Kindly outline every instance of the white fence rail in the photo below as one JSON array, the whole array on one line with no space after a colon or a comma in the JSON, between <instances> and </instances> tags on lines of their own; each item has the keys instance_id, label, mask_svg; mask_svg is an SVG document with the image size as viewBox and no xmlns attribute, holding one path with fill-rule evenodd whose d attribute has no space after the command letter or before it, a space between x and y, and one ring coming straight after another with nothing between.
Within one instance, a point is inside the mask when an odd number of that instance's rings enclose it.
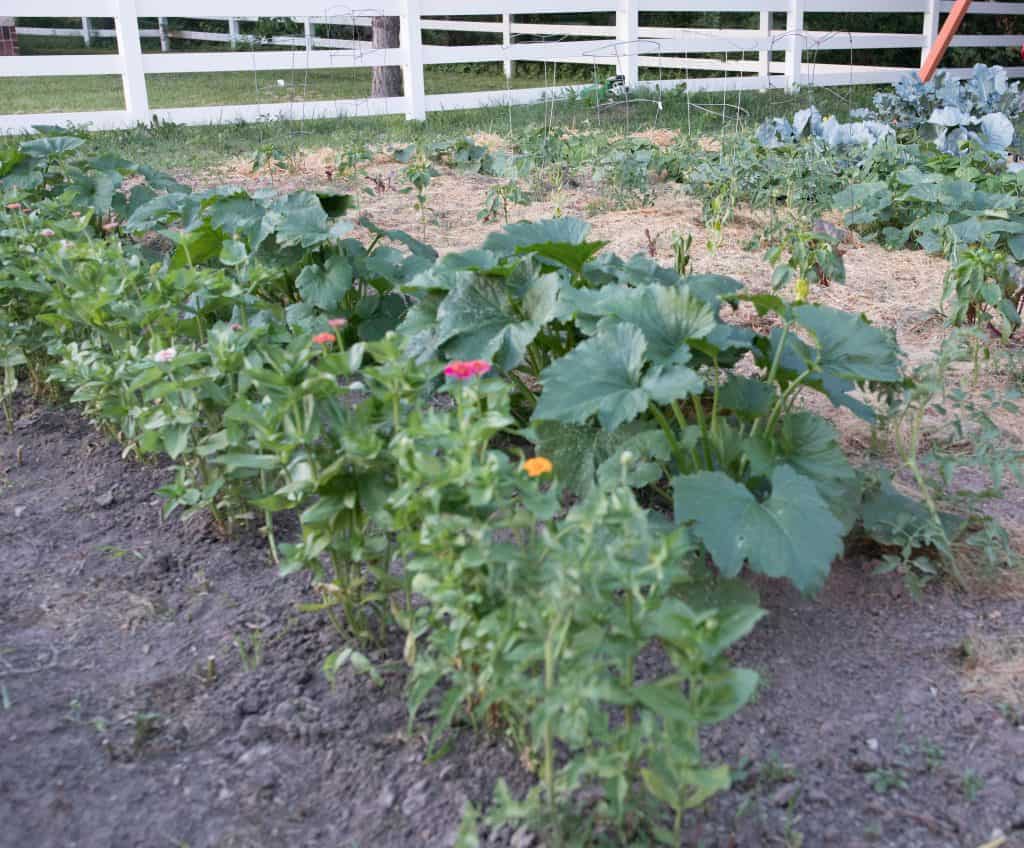
<instances>
[{"instance_id":1,"label":"white fence rail","mask_svg":"<svg viewBox=\"0 0 1024 848\"><path fill-rule=\"evenodd\" d=\"M659 81L666 88L684 83L699 90L790 88L801 84L838 85L893 82L910 69L852 63L855 52L894 48L920 48L923 56L936 38L942 15L951 10L951 0L736 0L515 0L370 0L371 6L346 7L327 0L166 0L5 0L4 12L19 17L73 17L82 21L81 28L17 27L20 34L81 38L87 45L96 37L116 39L118 53L0 57L0 77L120 75L126 108L109 111L0 115L0 132L27 132L34 124L71 124L113 129L153 121L199 124L293 116L294 103L153 109L148 102L146 76L154 74L402 66L404 97L302 102L303 118L403 113L410 119L423 120L428 111L536 101L551 95L544 88L425 95L424 68L429 65L503 61L507 75L516 60L614 66L628 86L638 84L642 67L669 73ZM859 13L913 13L921 15L921 28L912 34L805 30L806 13L844 14L852 9ZM259 43L297 49L172 52L172 39L225 43L237 48L253 42L241 33L239 23L286 12L305 26L303 36L279 36ZM701 29L640 26L645 12L757 12L758 26L747 29ZM372 48L366 40L318 36L319 27L364 29L375 14L400 16L400 47ZM614 26L516 23L513 15L582 13L603 12L614 14ZM425 29L491 34L495 43L452 47L423 44ZM952 46L993 48L1024 45L1024 35L957 35ZM175 31L165 25L167 16L228 21L228 32ZM980 2L971 5L971 14L1024 16L1024 3ZM140 38L161 38L162 53L143 53ZM501 16L495 21L439 20L437 16L482 16ZM114 18L114 30L92 28L89 18ZM159 29L139 29L140 17L159 19ZM679 79L679 71L702 71L700 77ZM1011 75L1024 77L1024 68L1011 68Z\"/></svg>"}]
</instances>

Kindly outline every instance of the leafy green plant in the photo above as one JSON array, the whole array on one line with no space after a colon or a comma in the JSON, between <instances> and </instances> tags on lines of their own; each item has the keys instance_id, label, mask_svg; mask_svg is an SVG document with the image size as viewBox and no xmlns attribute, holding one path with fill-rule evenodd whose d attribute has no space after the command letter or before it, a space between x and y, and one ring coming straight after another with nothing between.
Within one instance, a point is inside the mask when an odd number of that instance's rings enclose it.
<instances>
[{"instance_id":1,"label":"leafy green plant","mask_svg":"<svg viewBox=\"0 0 1024 848\"><path fill-rule=\"evenodd\" d=\"M261 145L254 153L251 162L251 170L254 172L269 168L271 176L277 171L287 171L291 166L292 158L289 154L272 144Z\"/></svg>"},{"instance_id":2,"label":"leafy green plant","mask_svg":"<svg viewBox=\"0 0 1024 848\"><path fill-rule=\"evenodd\" d=\"M483 222L491 222L500 219L507 225L510 221L510 209L518 205L522 206L528 204L532 198L520 186L517 180L513 179L503 183L496 184L489 189L482 208L476 216Z\"/></svg>"},{"instance_id":3,"label":"leafy green plant","mask_svg":"<svg viewBox=\"0 0 1024 848\"><path fill-rule=\"evenodd\" d=\"M945 276L942 295L942 303L951 302L950 322L955 326L985 322L998 322L1004 336L1008 336L1020 327L1021 319L1017 305L1024 296L1024 278L1016 270L1016 264L1005 253L982 246L954 249L951 264Z\"/></svg>"},{"instance_id":4,"label":"leafy green plant","mask_svg":"<svg viewBox=\"0 0 1024 848\"><path fill-rule=\"evenodd\" d=\"M609 203L616 208L633 208L650 206L654 203L655 196L650 174L651 165L655 157L653 148L632 145L624 148L613 149L598 160L594 168L593 176L595 183L607 190Z\"/></svg>"},{"instance_id":5,"label":"leafy green plant","mask_svg":"<svg viewBox=\"0 0 1024 848\"><path fill-rule=\"evenodd\" d=\"M778 290L790 284L794 285L795 301L801 303L809 300L811 282L827 287L831 282L845 283L845 267L835 238L825 233L793 230L787 236L784 242L773 247L766 254L765 259L775 266L771 280L773 289Z\"/></svg>"},{"instance_id":6,"label":"leafy green plant","mask_svg":"<svg viewBox=\"0 0 1024 848\"><path fill-rule=\"evenodd\" d=\"M1014 122L1021 113L1019 82L1010 83L1003 68L976 64L970 77L962 80L951 77L939 70L928 82L921 82L917 75L909 74L898 81L891 92L880 92L874 96L874 108L881 119L898 127L915 131L934 141L944 153L957 154L970 143L977 143L989 150L1003 151L1014 142Z\"/></svg>"},{"instance_id":7,"label":"leafy green plant","mask_svg":"<svg viewBox=\"0 0 1024 848\"><path fill-rule=\"evenodd\" d=\"M357 173L361 165L372 160L370 153L366 148L349 148L337 153L334 158L333 166L327 175L328 180L335 178L345 180L353 178Z\"/></svg>"},{"instance_id":8,"label":"leafy green plant","mask_svg":"<svg viewBox=\"0 0 1024 848\"><path fill-rule=\"evenodd\" d=\"M426 230L427 214L430 210L428 204L428 189L433 178L439 175L433 167L427 157L421 154L411 161L406 167L403 172L405 178L415 192L416 199L414 205L420 220L421 232L425 238Z\"/></svg>"},{"instance_id":9,"label":"leafy green plant","mask_svg":"<svg viewBox=\"0 0 1024 848\"><path fill-rule=\"evenodd\" d=\"M505 726L537 766L540 782L523 800L514 800L499 783L489 821L526 823L560 842L578 789L593 785L603 797L590 819L590 828L610 830L625 838L645 830L678 839L682 813L728 785L728 770L700 764L699 726L725 718L745 702L757 681L753 673L727 670L722 651L752 628L761 613L752 604L706 593L688 565L693 548L684 530L662 531L621 482L595 492L556 523L558 487L539 488L536 482L552 465L539 459L521 465L486 447L488 435L511 421L494 415L507 405L507 387L490 380L455 385L458 428L439 427L428 419L408 436L397 501L413 511L418 523L405 521L398 540L413 578L411 588L428 603L417 608L405 656L413 664L412 705L416 711L443 681L443 697L435 709L435 744L463 710L474 722ZM652 644L660 644L672 668L656 680L639 680L636 658ZM660 805L671 811L673 828L660 825ZM607 712L622 710L623 723L609 727ZM418 500L433 502L433 509L424 511Z\"/></svg>"},{"instance_id":10,"label":"leafy green plant","mask_svg":"<svg viewBox=\"0 0 1024 848\"><path fill-rule=\"evenodd\" d=\"M941 568L961 582L960 557L967 551L973 560L980 553L987 566L997 568L1017 560L1004 530L993 520L985 506L988 499L1000 496L1007 473L1021 480L1019 445L1006 446L1003 433L992 419L991 412L999 408L1016 414L1017 392L1002 396L990 391L977 400L951 380L956 362L970 362L976 354L972 331L962 330L950 336L941 346L935 360L919 367L885 422L897 452L912 478L915 501L899 493L884 476L864 501L864 528L878 541L899 549L885 562L888 569L896 568L929 579ZM957 474L981 474L987 484L981 487L957 485ZM939 416L938 423L929 422L929 416ZM970 443L971 451L961 449ZM925 450L926 438L931 447Z\"/></svg>"}]
</instances>

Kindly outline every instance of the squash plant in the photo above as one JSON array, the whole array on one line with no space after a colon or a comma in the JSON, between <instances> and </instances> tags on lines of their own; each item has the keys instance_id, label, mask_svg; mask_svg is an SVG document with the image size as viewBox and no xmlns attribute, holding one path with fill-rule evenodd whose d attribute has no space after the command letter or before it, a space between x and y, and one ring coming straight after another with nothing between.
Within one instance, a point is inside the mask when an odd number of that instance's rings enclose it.
<instances>
[{"instance_id":1,"label":"squash plant","mask_svg":"<svg viewBox=\"0 0 1024 848\"><path fill-rule=\"evenodd\" d=\"M563 219L513 226L487 239L482 250L448 256L411 284L422 296L404 325L415 354L490 359L520 384L520 416L529 411L532 433L541 451L565 471L564 483L584 496L626 449L642 460L630 473L631 485L651 488L673 506L677 521L691 527L726 575L735 575L746 561L753 569L788 578L805 591L820 587L858 513L861 480L840 449L831 423L797 405L802 392L816 392L870 422L876 414L866 399L875 393L884 401L902 389L899 350L891 334L871 326L864 318L819 305L790 303L774 295L744 295L738 280L710 275L681 276L638 255L627 262L615 257L593 258L601 244L587 241L588 226L580 220ZM779 323L768 335L723 320L721 312L745 301ZM754 362L755 373L735 369L742 359Z\"/></svg>"}]
</instances>

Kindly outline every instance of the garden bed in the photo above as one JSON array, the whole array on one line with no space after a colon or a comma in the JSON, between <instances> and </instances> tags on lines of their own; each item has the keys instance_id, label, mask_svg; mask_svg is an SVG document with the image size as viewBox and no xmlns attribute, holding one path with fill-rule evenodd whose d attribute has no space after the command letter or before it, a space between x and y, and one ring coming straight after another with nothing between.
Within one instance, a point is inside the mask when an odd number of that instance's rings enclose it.
<instances>
[{"instance_id":1,"label":"garden bed","mask_svg":"<svg viewBox=\"0 0 1024 848\"><path fill-rule=\"evenodd\" d=\"M878 121L845 125L812 109L766 122L755 135L688 139L676 132L536 127L517 137L421 138L407 149L359 143L306 151L262 138L254 154L209 172L168 174L113 156L93 156L85 139L55 134L4 148L0 169L0 399L7 429L0 439L0 529L7 544L0 618L0 809L16 844L332 845L687 846L1009 846L1024 836L1024 583L1019 566L1024 518L1024 451L1019 440L1024 243L1023 179L986 147L1016 135L1009 118L956 113L963 145L935 153L929 128ZM967 92L999 91L1012 117L1019 114L1005 78L978 70ZM899 97L933 96L904 80Z\"/></svg>"}]
</instances>

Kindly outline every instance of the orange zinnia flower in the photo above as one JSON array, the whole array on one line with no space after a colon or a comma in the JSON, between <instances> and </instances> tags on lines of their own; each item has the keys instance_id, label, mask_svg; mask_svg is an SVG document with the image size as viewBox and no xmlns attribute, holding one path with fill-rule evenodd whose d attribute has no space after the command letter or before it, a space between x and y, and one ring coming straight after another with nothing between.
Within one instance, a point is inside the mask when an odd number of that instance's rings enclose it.
<instances>
[{"instance_id":1,"label":"orange zinnia flower","mask_svg":"<svg viewBox=\"0 0 1024 848\"><path fill-rule=\"evenodd\" d=\"M325 332L313 336L312 341L315 343L323 345L334 342L336 338L333 333Z\"/></svg>"},{"instance_id":2,"label":"orange zinnia flower","mask_svg":"<svg viewBox=\"0 0 1024 848\"><path fill-rule=\"evenodd\" d=\"M525 461L522 467L529 477L534 478L544 474L553 472L553 463L548 459L541 456L536 456Z\"/></svg>"}]
</instances>

